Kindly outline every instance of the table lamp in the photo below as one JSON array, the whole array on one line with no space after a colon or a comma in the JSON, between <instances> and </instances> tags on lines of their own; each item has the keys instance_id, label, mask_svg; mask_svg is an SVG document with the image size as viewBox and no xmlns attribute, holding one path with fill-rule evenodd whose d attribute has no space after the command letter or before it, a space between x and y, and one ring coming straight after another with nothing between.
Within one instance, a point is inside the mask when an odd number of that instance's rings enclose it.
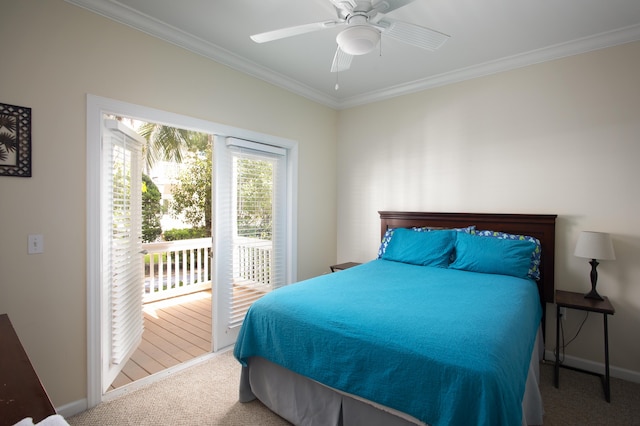
<instances>
[{"instance_id":1,"label":"table lamp","mask_svg":"<svg viewBox=\"0 0 640 426\"><path fill-rule=\"evenodd\" d=\"M579 235L574 254L575 256L585 258L591 259L590 263L592 267L590 276L591 280L591 291L585 295L585 298L603 300L596 290L597 276L597 267L598 263L597 259L604 260L615 260L615 255L611 238L608 233L584 231Z\"/></svg>"}]
</instances>

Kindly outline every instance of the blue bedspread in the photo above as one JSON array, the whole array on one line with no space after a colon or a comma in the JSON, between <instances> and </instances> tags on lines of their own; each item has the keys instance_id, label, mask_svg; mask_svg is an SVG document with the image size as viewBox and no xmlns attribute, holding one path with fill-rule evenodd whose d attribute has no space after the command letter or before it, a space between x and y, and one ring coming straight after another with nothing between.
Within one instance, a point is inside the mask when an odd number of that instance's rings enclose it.
<instances>
[{"instance_id":1,"label":"blue bedspread","mask_svg":"<svg viewBox=\"0 0 640 426\"><path fill-rule=\"evenodd\" d=\"M254 303L247 314L234 350L234 355L244 366L248 357L259 356L326 385L407 413L431 425L520 425L522 401L530 358L541 317L541 310L536 284L532 281L511 277L404 264L379 259L347 270L300 282L274 291Z\"/></svg>"}]
</instances>

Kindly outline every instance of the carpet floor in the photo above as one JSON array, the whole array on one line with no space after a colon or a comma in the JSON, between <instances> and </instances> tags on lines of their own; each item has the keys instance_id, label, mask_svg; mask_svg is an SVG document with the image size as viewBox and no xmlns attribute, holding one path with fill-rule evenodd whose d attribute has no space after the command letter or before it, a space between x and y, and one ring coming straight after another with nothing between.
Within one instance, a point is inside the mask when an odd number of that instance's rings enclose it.
<instances>
[{"instance_id":1,"label":"carpet floor","mask_svg":"<svg viewBox=\"0 0 640 426\"><path fill-rule=\"evenodd\" d=\"M238 403L238 394L240 366L229 351L195 366L109 402L104 403L68 419L71 425L93 426L116 425L203 425L246 426L278 426L291 424L270 411L258 401ZM541 364L540 386L545 408L544 426L584 425L640 425L640 385L613 378L611 382L611 404L605 401L602 385L599 377L564 369L560 370L560 386L557 390L553 385L553 364Z\"/></svg>"}]
</instances>

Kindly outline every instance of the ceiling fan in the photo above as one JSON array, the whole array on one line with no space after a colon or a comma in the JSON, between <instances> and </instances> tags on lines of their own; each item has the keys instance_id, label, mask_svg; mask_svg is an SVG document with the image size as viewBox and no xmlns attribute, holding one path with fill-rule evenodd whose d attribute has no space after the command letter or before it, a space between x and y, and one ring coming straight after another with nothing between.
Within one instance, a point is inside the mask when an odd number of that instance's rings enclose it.
<instances>
[{"instance_id":1,"label":"ceiling fan","mask_svg":"<svg viewBox=\"0 0 640 426\"><path fill-rule=\"evenodd\" d=\"M354 55L363 55L372 51L378 45L382 33L386 36L408 44L432 51L440 48L450 36L435 30L401 21L390 19L382 16L392 11L411 3L416 0L329 0L336 8L338 19L305 24L252 35L251 39L255 42L260 43L268 42L298 35L332 28L346 26L337 36L336 40L338 45L331 68L331 72L337 72L349 70Z\"/></svg>"}]
</instances>

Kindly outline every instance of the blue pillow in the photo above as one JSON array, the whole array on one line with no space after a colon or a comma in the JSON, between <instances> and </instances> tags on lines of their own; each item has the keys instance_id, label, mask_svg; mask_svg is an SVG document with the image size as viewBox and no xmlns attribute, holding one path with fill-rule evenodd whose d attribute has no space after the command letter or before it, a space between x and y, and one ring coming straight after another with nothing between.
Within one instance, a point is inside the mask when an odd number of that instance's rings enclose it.
<instances>
[{"instance_id":1,"label":"blue pillow","mask_svg":"<svg viewBox=\"0 0 640 426\"><path fill-rule=\"evenodd\" d=\"M450 256L454 248L455 240L455 231L449 230L443 230L427 232L416 232L410 229L398 228L393 232L393 236L390 240L385 251L381 257L382 259L424 266L447 267L450 261Z\"/></svg>"},{"instance_id":2,"label":"blue pillow","mask_svg":"<svg viewBox=\"0 0 640 426\"><path fill-rule=\"evenodd\" d=\"M476 230L475 235L497 238L504 239L529 241L535 243L536 247L531 256L528 274L531 279L535 280L539 280L540 278L541 250L542 252L540 241L536 238L530 236L513 234L502 232L486 230Z\"/></svg>"},{"instance_id":3,"label":"blue pillow","mask_svg":"<svg viewBox=\"0 0 640 426\"><path fill-rule=\"evenodd\" d=\"M536 244L532 241L497 238L458 233L455 241L456 259L448 268L485 273L507 275L523 278L530 278L528 275L532 253L536 248Z\"/></svg>"},{"instance_id":4,"label":"blue pillow","mask_svg":"<svg viewBox=\"0 0 640 426\"><path fill-rule=\"evenodd\" d=\"M385 233L380 244L377 258L380 259L384 254L390 241L391 241L395 228L388 228ZM412 227L411 230L418 232L430 232L442 230L450 230L445 228L419 227ZM473 233L475 230L475 225L473 225L463 228L455 228L452 230L459 232Z\"/></svg>"}]
</instances>

